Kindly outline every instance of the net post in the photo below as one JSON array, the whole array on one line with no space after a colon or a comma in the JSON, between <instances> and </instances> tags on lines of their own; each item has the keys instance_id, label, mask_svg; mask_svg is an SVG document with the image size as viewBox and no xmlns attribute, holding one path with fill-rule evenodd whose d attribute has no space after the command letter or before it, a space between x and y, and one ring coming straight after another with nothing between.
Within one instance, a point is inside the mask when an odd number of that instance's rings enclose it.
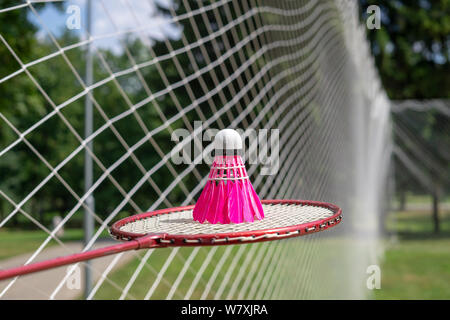
<instances>
[{"instance_id":1,"label":"net post","mask_svg":"<svg viewBox=\"0 0 450 320\"><path fill-rule=\"evenodd\" d=\"M84 236L84 246L86 246L92 238L94 230L94 218L92 214L95 209L95 201L94 197L91 193L86 199L86 206L84 210L84 218L83 222ZM93 164L92 157L89 151L93 152L93 143L91 141L86 144L85 149L84 179L85 185L85 193L88 193L93 183ZM89 91L85 100L85 138L88 138L92 134L93 128L93 110L92 105L91 94ZM90 42L88 42L86 50L85 83L86 87L91 86L93 81L93 72L92 47ZM84 282L84 295L86 299L92 289L92 284L91 261L86 261L85 265ZM92 27L92 0L86 0L86 22L87 40L90 36Z\"/></svg>"}]
</instances>

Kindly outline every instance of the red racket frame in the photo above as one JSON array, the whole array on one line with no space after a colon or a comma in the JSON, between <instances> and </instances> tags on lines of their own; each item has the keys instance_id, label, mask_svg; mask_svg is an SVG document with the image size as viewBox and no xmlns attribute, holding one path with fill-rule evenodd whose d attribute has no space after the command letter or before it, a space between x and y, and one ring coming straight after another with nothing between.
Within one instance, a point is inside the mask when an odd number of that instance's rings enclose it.
<instances>
[{"instance_id":1,"label":"red racket frame","mask_svg":"<svg viewBox=\"0 0 450 320\"><path fill-rule=\"evenodd\" d=\"M118 221L111 226L110 231L111 235L120 240L127 240L125 242L110 246L35 263L5 270L0 270L0 280L45 270L61 266L119 253L125 251L149 248L156 248L186 246L205 246L238 244L260 242L295 237L325 230L340 223L342 218L342 210L338 207L332 204L317 201L295 200L262 200L262 204L291 204L323 207L331 210L334 214L327 218L303 224L277 228L228 233L187 235L174 235L166 233L142 234L132 233L121 231L120 226L137 220L155 216L194 209L194 205L164 209L131 216Z\"/></svg>"}]
</instances>

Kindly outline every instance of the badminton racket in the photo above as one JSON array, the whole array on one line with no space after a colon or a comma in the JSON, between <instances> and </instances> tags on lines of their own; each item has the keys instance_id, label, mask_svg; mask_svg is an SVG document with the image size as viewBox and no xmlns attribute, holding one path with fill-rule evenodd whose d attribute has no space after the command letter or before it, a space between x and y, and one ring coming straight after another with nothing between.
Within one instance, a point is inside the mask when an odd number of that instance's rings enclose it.
<instances>
[{"instance_id":1,"label":"badminton racket","mask_svg":"<svg viewBox=\"0 0 450 320\"><path fill-rule=\"evenodd\" d=\"M192 219L192 213L194 205L164 209L131 216L115 222L110 229L110 233L115 239L123 241L115 245L34 263L0 271L0 280L45 270L131 250L171 247L228 245L278 240L305 235L325 230L339 224L342 218L342 212L340 208L332 204L315 201L289 200L263 200L262 204L265 212L265 219L249 223L231 224L202 224Z\"/></svg>"}]
</instances>

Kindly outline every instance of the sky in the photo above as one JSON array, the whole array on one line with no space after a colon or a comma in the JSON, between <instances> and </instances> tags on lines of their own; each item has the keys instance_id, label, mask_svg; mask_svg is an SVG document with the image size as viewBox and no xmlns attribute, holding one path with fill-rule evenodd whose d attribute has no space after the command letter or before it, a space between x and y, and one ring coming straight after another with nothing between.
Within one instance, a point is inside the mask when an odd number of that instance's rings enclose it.
<instances>
[{"instance_id":1,"label":"sky","mask_svg":"<svg viewBox=\"0 0 450 320\"><path fill-rule=\"evenodd\" d=\"M180 30L172 24L169 23L167 17L161 15L156 8L155 3L157 2L161 6L169 8L172 4L171 0L102 0L98 1L92 1L92 30L91 34L95 37L109 34L114 36L94 41L94 45L101 48L107 48L120 55L123 49L118 37L123 36L116 33L130 31L126 34L136 37L140 36L145 39L179 38L180 34ZM86 6L87 0L69 0L64 2L64 9L62 10L51 4L39 5L35 5L35 8L43 8L38 11L38 17L29 9L29 19L39 28L38 37L44 39L47 35L47 30L57 37L65 30L68 30L67 21L73 21L76 11L70 11L69 8L79 8L79 13L80 29L69 29L76 35L83 38L86 36Z\"/></svg>"}]
</instances>

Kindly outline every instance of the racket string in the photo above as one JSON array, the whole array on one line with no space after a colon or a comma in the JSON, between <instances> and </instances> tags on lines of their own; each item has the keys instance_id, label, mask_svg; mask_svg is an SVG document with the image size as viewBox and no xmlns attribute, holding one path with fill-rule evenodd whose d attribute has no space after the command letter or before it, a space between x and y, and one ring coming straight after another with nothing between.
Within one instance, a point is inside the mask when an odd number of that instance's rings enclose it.
<instances>
[{"instance_id":1,"label":"racket string","mask_svg":"<svg viewBox=\"0 0 450 320\"><path fill-rule=\"evenodd\" d=\"M137 220L127 223L120 227L120 231L137 234L162 233L181 235L213 234L254 231L286 227L297 225L305 224L329 218L336 213L330 209L324 207L307 205L279 204L263 205L266 216L265 219L251 223L233 224L211 224L207 223L201 224L192 219L192 210L188 210L154 216Z\"/></svg>"}]
</instances>

